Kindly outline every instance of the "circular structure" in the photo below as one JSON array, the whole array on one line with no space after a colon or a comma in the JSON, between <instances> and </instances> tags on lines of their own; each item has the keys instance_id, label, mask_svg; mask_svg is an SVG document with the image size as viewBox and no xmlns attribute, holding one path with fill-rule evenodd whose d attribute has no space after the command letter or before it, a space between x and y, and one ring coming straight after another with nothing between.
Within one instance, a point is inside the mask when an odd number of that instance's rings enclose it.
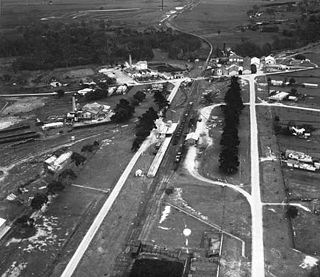
<instances>
[{"instance_id":1,"label":"circular structure","mask_svg":"<svg viewBox=\"0 0 320 277\"><path fill-rule=\"evenodd\" d=\"M191 230L189 228L185 228L183 231L184 236L188 237L189 236L191 235Z\"/></svg>"}]
</instances>

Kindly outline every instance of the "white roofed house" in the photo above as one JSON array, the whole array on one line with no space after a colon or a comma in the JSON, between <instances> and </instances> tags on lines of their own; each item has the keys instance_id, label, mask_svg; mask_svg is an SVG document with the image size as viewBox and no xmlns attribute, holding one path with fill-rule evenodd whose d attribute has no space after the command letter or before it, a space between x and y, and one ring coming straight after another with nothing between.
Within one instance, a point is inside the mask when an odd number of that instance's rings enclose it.
<instances>
[{"instance_id":1,"label":"white roofed house","mask_svg":"<svg viewBox=\"0 0 320 277\"><path fill-rule=\"evenodd\" d=\"M137 63L133 65L136 70L144 70L148 69L148 66L147 61L138 61Z\"/></svg>"},{"instance_id":2,"label":"white roofed house","mask_svg":"<svg viewBox=\"0 0 320 277\"><path fill-rule=\"evenodd\" d=\"M68 152L63 153L59 156L53 155L44 161L45 170L46 170L51 173L56 174L54 173L58 173L61 171L67 166L71 159L72 151L68 151Z\"/></svg>"},{"instance_id":3,"label":"white roofed house","mask_svg":"<svg viewBox=\"0 0 320 277\"><path fill-rule=\"evenodd\" d=\"M83 96L90 92L94 91L94 89L90 88L83 88L85 89L78 90L77 93Z\"/></svg>"},{"instance_id":4,"label":"white roofed house","mask_svg":"<svg viewBox=\"0 0 320 277\"><path fill-rule=\"evenodd\" d=\"M233 52L231 52L231 54L229 56L229 62L234 63L241 63L245 60L242 59L244 58L238 55Z\"/></svg>"},{"instance_id":5,"label":"white roofed house","mask_svg":"<svg viewBox=\"0 0 320 277\"><path fill-rule=\"evenodd\" d=\"M289 96L289 93L287 92L281 92L279 91L274 94L270 96L269 95L269 100L276 101L281 101L285 99Z\"/></svg>"},{"instance_id":6,"label":"white roofed house","mask_svg":"<svg viewBox=\"0 0 320 277\"><path fill-rule=\"evenodd\" d=\"M3 218L0 217L0 239L9 231L11 227L10 226L6 224L7 220Z\"/></svg>"},{"instance_id":7,"label":"white roofed house","mask_svg":"<svg viewBox=\"0 0 320 277\"><path fill-rule=\"evenodd\" d=\"M270 55L266 57L265 58L265 64L268 65L272 65L276 64L276 62L275 58Z\"/></svg>"},{"instance_id":8,"label":"white roofed house","mask_svg":"<svg viewBox=\"0 0 320 277\"><path fill-rule=\"evenodd\" d=\"M239 74L239 66L235 64L234 64L230 65L230 66L226 68L228 75L233 76L234 76Z\"/></svg>"},{"instance_id":9,"label":"white roofed house","mask_svg":"<svg viewBox=\"0 0 320 277\"><path fill-rule=\"evenodd\" d=\"M251 57L250 63L251 61L251 65L256 65L257 69L259 68L261 62L259 58L255 57L253 57L252 59Z\"/></svg>"},{"instance_id":10,"label":"white roofed house","mask_svg":"<svg viewBox=\"0 0 320 277\"><path fill-rule=\"evenodd\" d=\"M106 117L111 111L111 107L107 105L102 105L96 102L92 103L89 103L82 107L82 118L85 119L95 119L103 117Z\"/></svg>"}]
</instances>

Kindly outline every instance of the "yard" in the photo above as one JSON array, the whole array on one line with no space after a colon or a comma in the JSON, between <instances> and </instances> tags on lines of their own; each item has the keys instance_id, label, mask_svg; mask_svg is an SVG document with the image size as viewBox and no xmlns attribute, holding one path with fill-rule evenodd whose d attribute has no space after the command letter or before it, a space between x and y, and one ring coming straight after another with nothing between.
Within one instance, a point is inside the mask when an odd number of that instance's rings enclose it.
<instances>
[{"instance_id":1,"label":"yard","mask_svg":"<svg viewBox=\"0 0 320 277\"><path fill-rule=\"evenodd\" d=\"M319 152L319 135L317 129L308 140L298 138L293 136L275 135L273 128L273 121L275 116L279 116L280 122L285 126L291 119L297 123L309 122L317 122L318 113L270 106L271 107L257 107L259 139L260 157L260 170L262 199L265 204L264 215L264 233L265 255L268 272L278 276L308 276L308 271L310 267L303 269L301 265L305 257L303 253L315 256L315 252L319 251L319 247L315 241L319 228L317 216L298 207L298 216L290 221L286 216L287 208L281 204L287 202L300 204L311 211L310 201L305 203L303 199L313 198L317 198L318 192L317 186L319 177L318 173L309 172L295 169L290 169L280 163L280 154L287 149L291 149L304 152L317 157ZM301 251L301 252L292 250L292 248ZM287 260L285 263L279 261Z\"/></svg>"}]
</instances>

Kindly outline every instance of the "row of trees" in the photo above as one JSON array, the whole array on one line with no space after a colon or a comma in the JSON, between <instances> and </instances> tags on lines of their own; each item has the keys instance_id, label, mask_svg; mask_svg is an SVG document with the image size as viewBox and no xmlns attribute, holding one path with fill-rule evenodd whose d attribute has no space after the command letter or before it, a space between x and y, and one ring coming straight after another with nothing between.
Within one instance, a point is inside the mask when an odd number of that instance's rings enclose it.
<instances>
[{"instance_id":1,"label":"row of trees","mask_svg":"<svg viewBox=\"0 0 320 277\"><path fill-rule=\"evenodd\" d=\"M158 115L156 111L151 107L139 118L139 122L136 126L136 136L133 142L131 150L135 152L136 151L137 151L142 143L145 139L147 137L148 137L152 129L156 127L155 123L154 123L157 118L158 120Z\"/></svg>"},{"instance_id":2,"label":"row of trees","mask_svg":"<svg viewBox=\"0 0 320 277\"><path fill-rule=\"evenodd\" d=\"M238 77L232 77L230 86L225 96L225 101L226 105L223 106L224 120L224 124L223 131L220 142L222 149L219 158L220 165L219 167L222 172L226 174L234 174L238 169L239 163L238 152L238 148L240 141L238 136L238 132L239 118L241 111L244 107L241 96L241 90L240 86L238 82Z\"/></svg>"},{"instance_id":3,"label":"row of trees","mask_svg":"<svg viewBox=\"0 0 320 277\"><path fill-rule=\"evenodd\" d=\"M201 47L201 43L199 39L193 36L172 31L171 29L167 30L148 31L138 32L135 30L127 28L119 28L107 29L104 27L93 23L84 22L71 24L63 23L40 23L18 28L20 33L13 36L0 36L0 57L6 57L19 56L14 64L14 69L21 70L52 69L58 67L64 67L88 64L92 63L105 64L114 64L128 59L128 55L131 54L133 59L140 60L149 60L153 58L153 48L159 48L169 53L170 58L186 58Z\"/></svg>"},{"instance_id":4,"label":"row of trees","mask_svg":"<svg viewBox=\"0 0 320 277\"><path fill-rule=\"evenodd\" d=\"M158 107L160 109L158 110L166 109L169 105L169 103L167 99L164 95L164 93L158 90L154 92L154 101Z\"/></svg>"}]
</instances>

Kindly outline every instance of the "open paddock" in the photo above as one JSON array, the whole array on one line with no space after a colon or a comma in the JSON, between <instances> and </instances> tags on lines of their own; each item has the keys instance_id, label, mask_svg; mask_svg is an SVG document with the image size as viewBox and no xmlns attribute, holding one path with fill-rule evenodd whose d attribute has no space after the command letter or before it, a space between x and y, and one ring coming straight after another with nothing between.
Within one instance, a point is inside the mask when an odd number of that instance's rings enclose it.
<instances>
[{"instance_id":1,"label":"open paddock","mask_svg":"<svg viewBox=\"0 0 320 277\"><path fill-rule=\"evenodd\" d=\"M143 0L135 1L124 0L118 1L99 1L69 0L68 1L62 0L47 1L37 0L29 0L25 1L19 0L15 1L3 0L2 5L3 10L0 21L0 24L3 31L7 31L21 25L25 25L30 23L39 21L46 22L56 21L71 22L78 20L91 20L98 19L109 20L129 23L134 26L147 26L151 23L155 23L160 18L163 13L160 2L155 0L151 0L147 2ZM164 11L167 11L177 6L182 6L185 1L166 2L164 6Z\"/></svg>"},{"instance_id":2,"label":"open paddock","mask_svg":"<svg viewBox=\"0 0 320 277\"><path fill-rule=\"evenodd\" d=\"M320 225L319 216L299 209L298 212L298 216L293 219L292 220L294 234L295 248L309 255L318 256L320 252L320 241L318 237Z\"/></svg>"},{"instance_id":3,"label":"open paddock","mask_svg":"<svg viewBox=\"0 0 320 277\"><path fill-rule=\"evenodd\" d=\"M270 276L287 277L309 277L309 269L302 269L299 265L303 262L304 258L303 253L293 250L293 246L291 238L290 226L288 221L285 217L285 209L281 206L264 206L264 215L263 219L264 229L265 261L267 273L268 271Z\"/></svg>"}]
</instances>

